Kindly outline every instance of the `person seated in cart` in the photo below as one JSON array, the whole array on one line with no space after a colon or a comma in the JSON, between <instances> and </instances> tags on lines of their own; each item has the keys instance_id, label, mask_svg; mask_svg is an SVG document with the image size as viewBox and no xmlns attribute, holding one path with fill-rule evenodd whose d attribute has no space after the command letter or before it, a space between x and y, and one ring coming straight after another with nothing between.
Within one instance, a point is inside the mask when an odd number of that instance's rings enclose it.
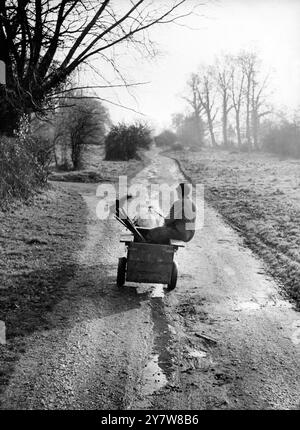
<instances>
[{"instance_id":1,"label":"person seated in cart","mask_svg":"<svg viewBox=\"0 0 300 430\"><path fill-rule=\"evenodd\" d=\"M196 207L190 198L191 190L189 185L185 183L180 183L176 189L178 196L178 200L176 200L170 209L169 215L165 218L163 226L150 229L142 232L147 242L159 244L170 244L170 240L178 240L188 242L193 238L195 233L196 211Z\"/></svg>"}]
</instances>

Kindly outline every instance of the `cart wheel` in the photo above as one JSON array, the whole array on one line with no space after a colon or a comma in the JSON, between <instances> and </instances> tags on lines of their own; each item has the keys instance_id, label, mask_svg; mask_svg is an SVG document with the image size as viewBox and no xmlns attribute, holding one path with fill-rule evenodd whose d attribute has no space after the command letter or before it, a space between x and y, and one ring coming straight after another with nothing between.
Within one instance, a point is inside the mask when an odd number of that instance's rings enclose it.
<instances>
[{"instance_id":1,"label":"cart wheel","mask_svg":"<svg viewBox=\"0 0 300 430\"><path fill-rule=\"evenodd\" d=\"M119 287L123 287L125 283L125 279L126 269L127 260L126 257L121 257L123 258L119 258L117 274L117 286Z\"/></svg>"},{"instance_id":2,"label":"cart wheel","mask_svg":"<svg viewBox=\"0 0 300 430\"><path fill-rule=\"evenodd\" d=\"M170 282L167 287L167 290L170 291L174 290L176 286L178 274L178 269L177 265L175 261L173 261L173 265L171 278Z\"/></svg>"}]
</instances>

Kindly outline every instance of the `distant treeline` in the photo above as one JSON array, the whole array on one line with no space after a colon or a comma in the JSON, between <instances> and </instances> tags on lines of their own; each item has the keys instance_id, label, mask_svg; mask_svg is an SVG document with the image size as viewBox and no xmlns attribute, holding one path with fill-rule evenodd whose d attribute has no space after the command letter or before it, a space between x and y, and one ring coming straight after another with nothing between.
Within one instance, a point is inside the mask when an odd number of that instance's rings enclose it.
<instances>
[{"instance_id":1,"label":"distant treeline","mask_svg":"<svg viewBox=\"0 0 300 430\"><path fill-rule=\"evenodd\" d=\"M300 157L300 145L299 132L300 120L291 121L283 115L279 115L271 102L270 91L271 76L262 72L262 62L256 53L243 51L236 56L226 55L216 59L213 64L200 66L197 71L190 76L184 96L187 106L186 112L173 115L172 128L177 137L176 144L198 150L201 146L207 145L217 148L235 148L239 150L248 151L258 150L269 151L282 155Z\"/></svg>"},{"instance_id":2,"label":"distant treeline","mask_svg":"<svg viewBox=\"0 0 300 430\"><path fill-rule=\"evenodd\" d=\"M284 120L278 123L271 122L265 124L265 131L262 132L262 149L265 151L274 153L278 154L282 156L288 156L296 158L300 158L300 122Z\"/></svg>"}]
</instances>

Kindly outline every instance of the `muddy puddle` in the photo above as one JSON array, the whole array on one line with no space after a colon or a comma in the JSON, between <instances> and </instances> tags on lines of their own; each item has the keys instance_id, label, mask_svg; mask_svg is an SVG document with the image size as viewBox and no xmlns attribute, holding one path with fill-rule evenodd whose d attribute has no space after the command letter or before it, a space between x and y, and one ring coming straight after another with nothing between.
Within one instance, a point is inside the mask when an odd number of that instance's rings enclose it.
<instances>
[{"instance_id":1,"label":"muddy puddle","mask_svg":"<svg viewBox=\"0 0 300 430\"><path fill-rule=\"evenodd\" d=\"M148 396L153 394L166 385L168 381L166 376L159 365L159 354L156 354L151 357L144 370L143 375L143 386L141 392L142 396Z\"/></svg>"}]
</instances>

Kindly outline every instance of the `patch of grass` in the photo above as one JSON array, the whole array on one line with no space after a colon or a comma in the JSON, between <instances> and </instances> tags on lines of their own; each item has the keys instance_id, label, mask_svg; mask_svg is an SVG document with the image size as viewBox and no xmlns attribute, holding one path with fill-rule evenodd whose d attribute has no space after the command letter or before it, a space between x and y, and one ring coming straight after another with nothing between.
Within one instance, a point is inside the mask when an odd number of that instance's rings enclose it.
<instances>
[{"instance_id":1,"label":"patch of grass","mask_svg":"<svg viewBox=\"0 0 300 430\"><path fill-rule=\"evenodd\" d=\"M8 381L14 367L14 363L24 351L26 337L36 331L51 329L47 314L64 295L66 283L73 277L76 269L75 254L82 246L86 233L85 229L86 207L79 194L72 192L67 192L57 189L51 189L44 193L35 195L30 205L18 202L12 205L8 211L0 211L0 320L4 321L6 325L7 345L0 345L0 391Z\"/></svg>"},{"instance_id":2,"label":"patch of grass","mask_svg":"<svg viewBox=\"0 0 300 430\"><path fill-rule=\"evenodd\" d=\"M173 152L168 154L178 161L183 172L195 183L202 183L205 187L205 198L214 208L218 210L229 223L243 234L246 244L266 262L269 273L279 280L285 291L300 306L300 174L300 161L290 160L280 160L278 157L266 154L205 150L199 153L190 154L182 151Z\"/></svg>"}]
</instances>

